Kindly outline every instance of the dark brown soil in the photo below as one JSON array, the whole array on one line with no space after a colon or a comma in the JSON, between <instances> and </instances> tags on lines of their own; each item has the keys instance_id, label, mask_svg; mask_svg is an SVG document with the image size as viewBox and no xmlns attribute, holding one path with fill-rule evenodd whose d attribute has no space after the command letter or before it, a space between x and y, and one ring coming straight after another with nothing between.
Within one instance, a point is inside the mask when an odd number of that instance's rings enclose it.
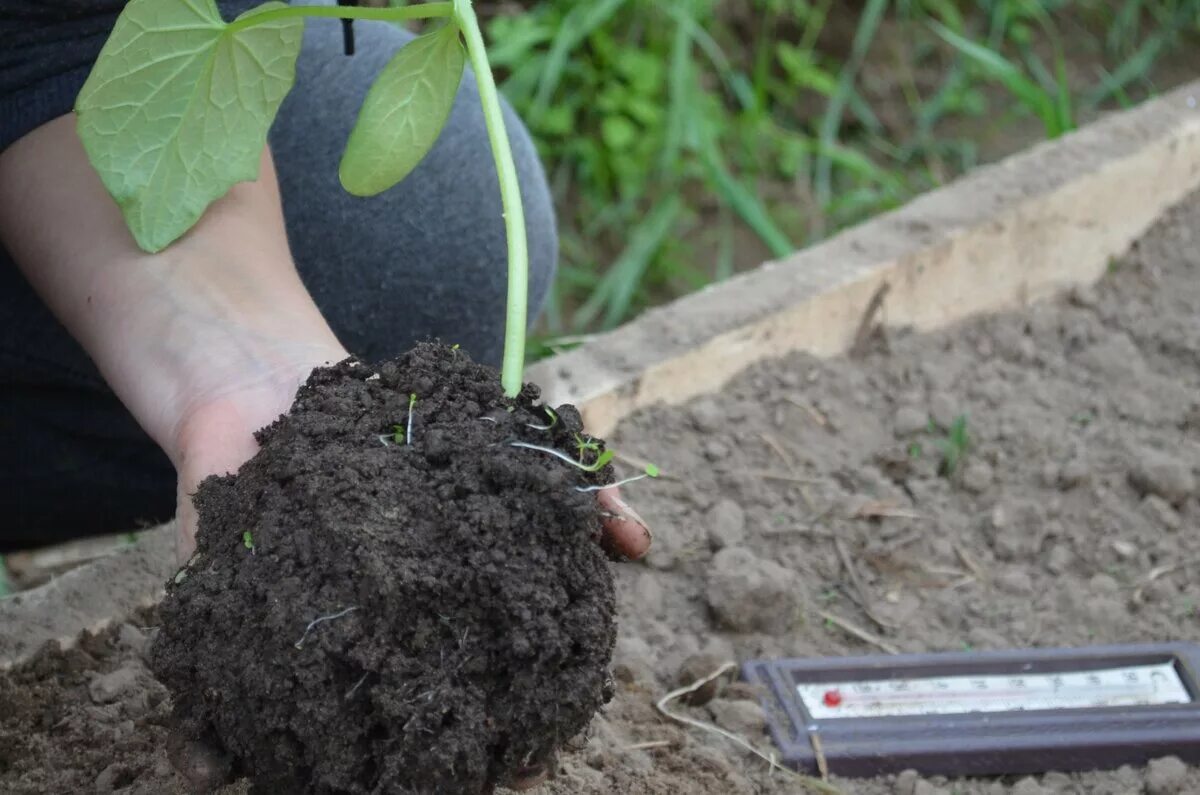
<instances>
[{"instance_id":1,"label":"dark brown soil","mask_svg":"<svg viewBox=\"0 0 1200 795\"><path fill-rule=\"evenodd\" d=\"M428 344L376 369L351 360L313 373L287 415L257 435L263 449L234 476L208 479L195 497L200 516L197 554L168 590L150 666L174 696L174 712L186 736L206 739L231 754L235 771L267 793L481 793L548 759L562 743L582 730L610 694L608 667L616 635L612 573L599 543L601 515L594 495L576 489L606 482L612 472L587 473L540 451L512 447L513 440L551 446L577 458L581 422L573 407L560 407L552 430L532 428L549 422L529 386L509 412L495 370L474 363L457 349ZM410 441L397 440L396 426L406 430L411 395L415 395Z\"/></svg>"}]
</instances>

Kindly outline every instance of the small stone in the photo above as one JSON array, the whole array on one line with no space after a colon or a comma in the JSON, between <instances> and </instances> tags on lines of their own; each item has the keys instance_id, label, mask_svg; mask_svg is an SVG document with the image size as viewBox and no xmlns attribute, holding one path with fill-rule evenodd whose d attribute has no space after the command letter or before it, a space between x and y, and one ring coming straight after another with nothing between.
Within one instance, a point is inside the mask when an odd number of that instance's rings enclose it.
<instances>
[{"instance_id":1,"label":"small stone","mask_svg":"<svg viewBox=\"0 0 1200 795\"><path fill-rule=\"evenodd\" d=\"M719 462L725 460L730 454L730 448L725 444L715 439L711 439L704 442L703 447L703 454L706 459L711 462Z\"/></svg>"},{"instance_id":2,"label":"small stone","mask_svg":"<svg viewBox=\"0 0 1200 795\"><path fill-rule=\"evenodd\" d=\"M739 545L744 541L746 520L744 511L739 504L731 500L722 499L711 510L708 521L708 540L710 545L714 550L718 550Z\"/></svg>"},{"instance_id":3,"label":"small stone","mask_svg":"<svg viewBox=\"0 0 1200 795\"><path fill-rule=\"evenodd\" d=\"M1058 486L1065 491L1086 484L1090 477L1090 468L1086 460L1080 457L1076 457L1067 461L1061 468L1058 474Z\"/></svg>"},{"instance_id":4,"label":"small stone","mask_svg":"<svg viewBox=\"0 0 1200 795\"><path fill-rule=\"evenodd\" d=\"M1138 553L1138 547L1134 543L1124 540L1114 540L1111 545L1114 552L1121 560L1130 560L1136 557Z\"/></svg>"},{"instance_id":5,"label":"small stone","mask_svg":"<svg viewBox=\"0 0 1200 795\"><path fill-rule=\"evenodd\" d=\"M1061 574L1067 571L1075 559L1074 553L1066 546L1061 544L1057 544L1051 548L1047 554L1045 564L1048 571L1055 574Z\"/></svg>"},{"instance_id":6,"label":"small stone","mask_svg":"<svg viewBox=\"0 0 1200 795\"><path fill-rule=\"evenodd\" d=\"M1187 464L1160 451L1154 450L1142 450L1137 453L1129 474L1130 484L1143 496L1150 494L1158 496L1175 505L1180 505L1198 490L1196 478Z\"/></svg>"},{"instance_id":7,"label":"small stone","mask_svg":"<svg viewBox=\"0 0 1200 795\"><path fill-rule=\"evenodd\" d=\"M725 548L714 555L708 571L705 597L713 613L722 625L735 632L764 631L772 634L786 632L797 620L801 612L802 589L795 573L771 561L759 559L743 547Z\"/></svg>"},{"instance_id":8,"label":"small stone","mask_svg":"<svg viewBox=\"0 0 1200 795\"><path fill-rule=\"evenodd\" d=\"M715 699L708 706L716 724L727 731L752 740L763 734L766 727L765 713L757 702L746 700Z\"/></svg>"},{"instance_id":9,"label":"small stone","mask_svg":"<svg viewBox=\"0 0 1200 795\"><path fill-rule=\"evenodd\" d=\"M895 795L913 795L916 786L920 779L920 775L915 769L906 769L895 776L894 789Z\"/></svg>"},{"instance_id":10,"label":"small stone","mask_svg":"<svg viewBox=\"0 0 1200 795\"><path fill-rule=\"evenodd\" d=\"M1027 559L1037 553L1037 538L1027 528L1016 526L1009 526L1001 530L992 537L992 544L996 557L1005 561L1017 561Z\"/></svg>"},{"instance_id":11,"label":"small stone","mask_svg":"<svg viewBox=\"0 0 1200 795\"><path fill-rule=\"evenodd\" d=\"M961 482L964 488L969 492L979 494L985 491L993 484L993 471L991 466L985 461L978 459L971 459L964 469Z\"/></svg>"},{"instance_id":12,"label":"small stone","mask_svg":"<svg viewBox=\"0 0 1200 795\"><path fill-rule=\"evenodd\" d=\"M137 686L138 670L132 667L124 666L110 673L98 676L89 683L89 693L94 703L101 704L106 704L118 701Z\"/></svg>"},{"instance_id":13,"label":"small stone","mask_svg":"<svg viewBox=\"0 0 1200 795\"><path fill-rule=\"evenodd\" d=\"M687 657L681 665L676 678L677 687L685 687L710 676L719 669L723 661L715 656L707 654L698 654ZM708 703L714 699L720 687L720 677L710 681L691 693L682 697L681 701L692 706L700 706Z\"/></svg>"},{"instance_id":14,"label":"small stone","mask_svg":"<svg viewBox=\"0 0 1200 795\"><path fill-rule=\"evenodd\" d=\"M1187 774L1187 769L1184 763L1176 756L1167 756L1150 761L1146 773L1146 790L1149 795L1175 795L1183 791Z\"/></svg>"},{"instance_id":15,"label":"small stone","mask_svg":"<svg viewBox=\"0 0 1200 795\"><path fill-rule=\"evenodd\" d=\"M1143 514L1163 527L1170 530L1178 530L1182 524L1182 520L1178 512L1164 499L1152 494L1145 497L1141 505Z\"/></svg>"},{"instance_id":16,"label":"small stone","mask_svg":"<svg viewBox=\"0 0 1200 795\"><path fill-rule=\"evenodd\" d=\"M961 412L957 408L955 401L947 393L937 393L930 398L929 409L929 414L936 425L944 430L949 429Z\"/></svg>"},{"instance_id":17,"label":"small stone","mask_svg":"<svg viewBox=\"0 0 1200 795\"><path fill-rule=\"evenodd\" d=\"M690 416L693 426L702 433L712 433L720 430L726 421L720 409L712 398L702 397L693 402L690 409Z\"/></svg>"},{"instance_id":18,"label":"small stone","mask_svg":"<svg viewBox=\"0 0 1200 795\"><path fill-rule=\"evenodd\" d=\"M928 415L919 408L912 406L902 406L896 412L893 418L893 431L896 437L906 437L920 432L926 429L928 425Z\"/></svg>"},{"instance_id":19,"label":"small stone","mask_svg":"<svg viewBox=\"0 0 1200 795\"><path fill-rule=\"evenodd\" d=\"M1020 780L1012 787L1011 795L1048 795L1047 790L1032 777L1025 777Z\"/></svg>"},{"instance_id":20,"label":"small stone","mask_svg":"<svg viewBox=\"0 0 1200 795\"><path fill-rule=\"evenodd\" d=\"M1033 592L1033 582L1029 574L1020 569L1009 569L1000 573L994 580L996 587L1003 592L1015 595L1026 595Z\"/></svg>"}]
</instances>

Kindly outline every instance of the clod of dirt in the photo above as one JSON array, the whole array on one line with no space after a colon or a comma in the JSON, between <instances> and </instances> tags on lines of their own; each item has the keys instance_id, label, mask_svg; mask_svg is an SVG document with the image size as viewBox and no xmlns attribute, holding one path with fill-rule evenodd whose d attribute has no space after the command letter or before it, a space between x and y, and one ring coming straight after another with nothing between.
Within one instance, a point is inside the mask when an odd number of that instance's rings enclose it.
<instances>
[{"instance_id":1,"label":"clod of dirt","mask_svg":"<svg viewBox=\"0 0 1200 795\"><path fill-rule=\"evenodd\" d=\"M1155 495L1175 505L1180 505L1197 491L1197 479L1187 464L1165 453L1154 450L1142 450L1137 452L1129 476L1131 485L1142 495Z\"/></svg>"},{"instance_id":2,"label":"clod of dirt","mask_svg":"<svg viewBox=\"0 0 1200 795\"><path fill-rule=\"evenodd\" d=\"M907 437L926 430L928 425L928 414L915 406L901 406L896 412L893 419L893 426L894 434L898 437Z\"/></svg>"},{"instance_id":3,"label":"clod of dirt","mask_svg":"<svg viewBox=\"0 0 1200 795\"><path fill-rule=\"evenodd\" d=\"M110 673L98 676L89 684L89 693L94 703L103 705L121 700L123 696L132 691L138 683L138 669L131 665L126 665Z\"/></svg>"},{"instance_id":4,"label":"clod of dirt","mask_svg":"<svg viewBox=\"0 0 1200 795\"><path fill-rule=\"evenodd\" d=\"M708 536L709 544L714 550L718 550L739 545L745 538L746 519L744 510L738 503L731 500L725 499L717 502L713 507L709 516Z\"/></svg>"},{"instance_id":5,"label":"clod of dirt","mask_svg":"<svg viewBox=\"0 0 1200 795\"><path fill-rule=\"evenodd\" d=\"M207 479L195 497L200 519L197 551L184 576L169 584L160 631L151 650L152 668L174 697L174 714L185 737L202 739L234 757L234 770L264 792L314 793L485 792L550 759L559 746L582 730L611 694L608 668L615 641L613 577L599 543L601 518L595 494L578 490L612 481L609 467L590 474L543 451L512 447L513 440L549 447L574 460L595 461L604 445L583 435L579 413L565 405L552 417L535 403L538 390L529 386L515 402L504 399L496 371L476 364L457 349L428 344L376 369L351 360L313 372L288 413L257 435L262 450L234 476Z\"/></svg>"},{"instance_id":6,"label":"clod of dirt","mask_svg":"<svg viewBox=\"0 0 1200 795\"><path fill-rule=\"evenodd\" d=\"M1146 776L1146 788L1148 795L1175 795L1183 791L1186 777L1188 772L1186 766L1178 757L1169 756L1153 760L1149 763Z\"/></svg>"},{"instance_id":7,"label":"clod of dirt","mask_svg":"<svg viewBox=\"0 0 1200 795\"><path fill-rule=\"evenodd\" d=\"M1049 791L1038 782L1035 778L1028 776L1019 780L1012 788L1012 795L1049 795Z\"/></svg>"},{"instance_id":8,"label":"clod of dirt","mask_svg":"<svg viewBox=\"0 0 1200 795\"><path fill-rule=\"evenodd\" d=\"M758 701L738 699L715 699L707 706L713 717L713 722L720 727L740 737L756 740L766 731L766 717L763 709Z\"/></svg>"},{"instance_id":9,"label":"clod of dirt","mask_svg":"<svg viewBox=\"0 0 1200 795\"><path fill-rule=\"evenodd\" d=\"M724 661L713 655L707 654L698 654L687 657L681 665L676 679L677 687L686 687L711 675L720 668ZM700 706L708 703L716 696L721 685L719 677L710 680L697 689L681 697L682 702L691 706Z\"/></svg>"},{"instance_id":10,"label":"clod of dirt","mask_svg":"<svg viewBox=\"0 0 1200 795\"><path fill-rule=\"evenodd\" d=\"M708 605L722 625L731 630L739 632L761 631L773 633L785 633L800 614L802 590L794 572L772 561L760 559L747 549L735 547L722 550L714 556L708 574L706 594Z\"/></svg>"}]
</instances>

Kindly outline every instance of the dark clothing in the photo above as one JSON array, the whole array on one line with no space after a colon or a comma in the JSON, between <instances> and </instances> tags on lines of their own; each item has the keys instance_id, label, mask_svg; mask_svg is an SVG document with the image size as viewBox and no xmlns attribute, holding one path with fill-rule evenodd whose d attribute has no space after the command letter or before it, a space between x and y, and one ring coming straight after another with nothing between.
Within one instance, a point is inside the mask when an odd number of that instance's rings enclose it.
<instances>
[{"instance_id":1,"label":"dark clothing","mask_svg":"<svg viewBox=\"0 0 1200 795\"><path fill-rule=\"evenodd\" d=\"M355 23L356 55L345 57L340 23L335 20L308 20L294 88L282 107L269 137L282 191L288 237L301 276L341 342L368 361L398 354L420 339L438 338L459 343L477 359L498 366L502 349L506 276L506 247L498 186L474 80L468 72L446 130L424 162L400 185L371 200L345 194L336 177L340 155L367 88L391 55L412 35L385 23ZM169 462L107 388L93 364L37 298L4 249L0 252L0 550L57 542L73 536L122 531L169 518L174 511L175 477ZM111 0L0 0L0 149L45 122L69 111L122 3ZM511 109L505 109L525 201L531 260L531 315L546 298L555 267L557 243L550 195L531 140ZM221 3L227 19L255 3Z\"/></svg>"}]
</instances>

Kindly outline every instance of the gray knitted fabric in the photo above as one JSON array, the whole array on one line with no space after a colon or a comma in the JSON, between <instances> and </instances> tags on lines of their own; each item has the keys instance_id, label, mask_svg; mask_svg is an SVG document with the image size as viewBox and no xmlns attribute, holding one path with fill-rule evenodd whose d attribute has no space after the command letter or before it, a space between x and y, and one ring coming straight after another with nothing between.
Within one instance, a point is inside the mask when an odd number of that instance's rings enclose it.
<instances>
[{"instance_id":1,"label":"gray knitted fabric","mask_svg":"<svg viewBox=\"0 0 1200 795\"><path fill-rule=\"evenodd\" d=\"M340 339L354 353L371 361L399 354L418 340L433 338L458 343L478 360L498 365L502 349L507 250L498 187L474 80L468 71L446 130L432 152L403 183L373 199L354 198L343 191L337 179L337 163L361 102L375 75L411 34L384 23L355 23L357 54L344 56L340 23L333 19L308 21L295 87L281 108L270 139L281 186L289 239L301 276ZM36 297L4 249L0 248L0 518L0 550L54 542L73 536L119 531L171 516L176 485L170 464L105 386L93 364ZM0 119L4 145L69 110L121 4L110 0L0 0ZM525 203L531 258L530 303L533 316L545 300L555 269L557 246L554 215L546 179L526 130L505 106ZM222 3L226 18L254 3Z\"/></svg>"}]
</instances>

